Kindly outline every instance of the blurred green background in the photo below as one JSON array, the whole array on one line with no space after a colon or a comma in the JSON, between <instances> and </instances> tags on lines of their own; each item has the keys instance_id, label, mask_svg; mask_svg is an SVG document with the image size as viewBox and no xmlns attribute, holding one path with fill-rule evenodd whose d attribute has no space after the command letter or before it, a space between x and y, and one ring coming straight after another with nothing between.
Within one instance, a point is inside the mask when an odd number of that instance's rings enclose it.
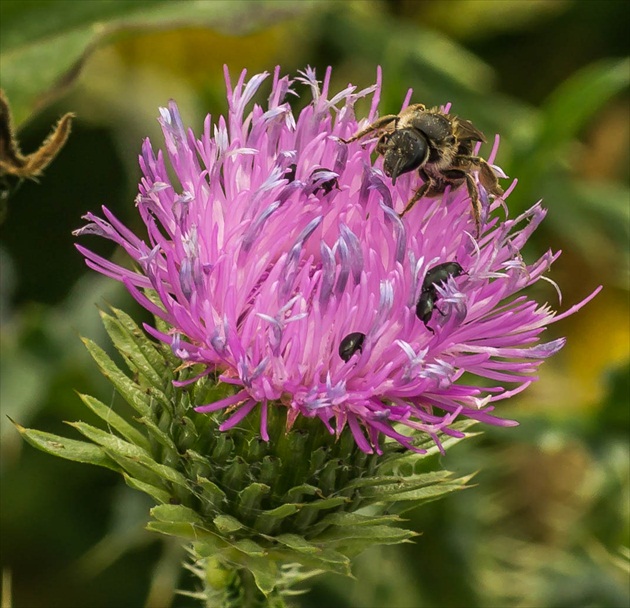
<instances>
[{"instance_id":1,"label":"blurred green background","mask_svg":"<svg viewBox=\"0 0 630 608\"><path fill-rule=\"evenodd\" d=\"M190 606L190 600L172 595L173 586L186 584L177 547L142 530L150 503L111 472L55 459L24 445L6 415L24 425L69 435L63 420L92 420L74 391L92 393L105 402L113 400L112 388L99 375L78 337L83 334L108 347L96 308L115 303L141 320L143 314L117 284L87 271L70 237L85 212L105 204L129 224L137 225L133 201L139 176L137 158L143 136L161 146L157 108L176 98L186 123L199 133L206 112L216 117L226 111L222 66L226 63L235 77L244 66L251 74L281 65L285 74L312 65L319 73L333 65L333 92L350 82L364 88L374 81L377 64L384 69L382 113L396 112L410 86L416 100L431 105L452 102L454 111L470 119L490 137L497 132L503 137L498 162L520 184L508 200L512 216L543 198L549 214L525 251L529 263L551 246L564 252L549 275L561 285L564 299L560 306L552 286L544 283L530 295L563 311L603 283L603 293L576 315L551 327L546 337L568 336L566 349L542 367L539 382L499 411L522 422L516 429L491 429L456 446L440 463L461 475L479 470L475 487L412 512L409 525L423 534L413 545L368 551L356 561L356 581L332 576L316 579L295 604L304 608L389 607L627 607L630 603L630 367L629 277L630 249L628 42L630 3L625 0L467 0L307 2L96 0L89 1L0 1L0 81L12 104L23 153L35 151L59 116L71 110L78 115L69 142L38 182L8 183L11 190L0 231L1 549L5 598L11 595L13 608L142 607ZM107 243L89 243L106 255L116 255Z\"/></svg>"}]
</instances>

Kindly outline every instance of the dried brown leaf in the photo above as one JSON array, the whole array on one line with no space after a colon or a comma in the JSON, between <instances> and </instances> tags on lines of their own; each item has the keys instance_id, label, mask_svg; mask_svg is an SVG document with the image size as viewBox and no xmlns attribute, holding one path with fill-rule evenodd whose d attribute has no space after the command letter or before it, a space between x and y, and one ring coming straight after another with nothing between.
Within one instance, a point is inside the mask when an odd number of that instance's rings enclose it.
<instances>
[{"instance_id":1,"label":"dried brown leaf","mask_svg":"<svg viewBox=\"0 0 630 608\"><path fill-rule=\"evenodd\" d=\"M39 149L32 153L25 155L21 153L13 126L10 107L4 91L0 90L0 177L11 176L23 179L36 179L58 154L66 142L71 130L71 125L74 114L68 113L61 117Z\"/></svg>"}]
</instances>

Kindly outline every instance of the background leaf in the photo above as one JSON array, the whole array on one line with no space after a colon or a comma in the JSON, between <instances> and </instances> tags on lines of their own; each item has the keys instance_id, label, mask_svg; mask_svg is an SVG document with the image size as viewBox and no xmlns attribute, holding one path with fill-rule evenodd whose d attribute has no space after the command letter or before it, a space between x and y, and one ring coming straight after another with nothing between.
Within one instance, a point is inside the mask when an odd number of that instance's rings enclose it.
<instances>
[{"instance_id":1,"label":"background leaf","mask_svg":"<svg viewBox=\"0 0 630 608\"><path fill-rule=\"evenodd\" d=\"M73 0L37 0L26 2L19 0L4 0L1 5L0 34L0 68L4 88L11 102L16 125L22 123L32 112L61 94L78 76L86 60L97 46L105 44L129 31L177 27L214 27L232 34L242 34L255 27L261 27L271 19L286 18L307 9L310 2L294 4L272 0L264 0L255 6L243 1L215 0L211 2L154 0L102 0L86 2L77 2Z\"/></svg>"}]
</instances>

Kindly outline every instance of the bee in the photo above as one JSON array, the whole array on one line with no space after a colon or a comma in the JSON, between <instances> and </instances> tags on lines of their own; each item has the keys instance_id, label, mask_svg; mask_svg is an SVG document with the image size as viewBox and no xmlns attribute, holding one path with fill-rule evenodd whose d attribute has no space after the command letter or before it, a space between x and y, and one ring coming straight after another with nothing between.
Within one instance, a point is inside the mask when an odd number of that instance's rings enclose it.
<instances>
[{"instance_id":1,"label":"bee","mask_svg":"<svg viewBox=\"0 0 630 608\"><path fill-rule=\"evenodd\" d=\"M372 132L381 132L375 151L383 157L383 166L385 174L392 179L394 186L398 176L417 169L423 182L400 215L404 216L422 196L434 197L444 192L447 186L457 188L465 182L470 198L478 235L480 230L481 210L478 188L471 174L476 169L479 173L479 181L489 194L500 197L503 193L496 175L486 160L473 154L476 142L485 142L485 137L471 122L443 112L438 108L427 109L423 104L413 104L397 115L385 115L343 142L349 143L362 138Z\"/></svg>"},{"instance_id":2,"label":"bee","mask_svg":"<svg viewBox=\"0 0 630 608\"><path fill-rule=\"evenodd\" d=\"M353 355L358 351L362 351L362 348L366 335L360 332L352 332L343 338L339 347L339 355L344 362L348 362Z\"/></svg>"},{"instance_id":3,"label":"bee","mask_svg":"<svg viewBox=\"0 0 630 608\"><path fill-rule=\"evenodd\" d=\"M458 262L446 262L433 267L428 270L423 281L422 286L421 294L416 306L416 315L433 334L434 332L428 325L432 316L433 310L437 309L436 304L438 297L436 286L442 284L451 276L456 277L466 273Z\"/></svg>"}]
</instances>

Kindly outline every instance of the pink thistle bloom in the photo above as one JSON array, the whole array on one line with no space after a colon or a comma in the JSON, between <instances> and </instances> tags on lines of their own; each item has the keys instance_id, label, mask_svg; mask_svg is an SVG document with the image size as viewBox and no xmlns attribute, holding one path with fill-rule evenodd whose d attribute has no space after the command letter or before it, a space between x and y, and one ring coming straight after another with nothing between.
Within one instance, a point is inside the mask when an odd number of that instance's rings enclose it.
<instances>
[{"instance_id":1,"label":"pink thistle bloom","mask_svg":"<svg viewBox=\"0 0 630 608\"><path fill-rule=\"evenodd\" d=\"M289 427L299 415L319 418L331 433L340 433L347 424L361 450L373 453L384 435L413 450L419 432L429 434L439 445L438 432L461 437L450 425L461 417L506 427L517 423L492 416L495 402L520 392L533 381L539 364L564 346L564 338L541 344L538 338L547 325L577 311L600 290L561 315L519 293L540 279L560 253L549 252L527 267L518 253L546 213L539 203L516 219L499 219L513 185L501 200L490 201L480 186L486 217L478 240L467 189L463 186L436 198L422 198L402 220L399 215L421 182L416 171L399 176L394 187L382 170L382 157L372 161L373 143L343 141L377 118L381 73L375 85L359 92L351 85L329 99L330 69L320 87L311 68L292 81L275 71L267 107L249 103L269 74L254 75L248 82L244 71L233 89L226 69L229 112L214 125L208 115L200 138L185 129L174 101L160 111L167 156L178 182L171 181L163 152L155 153L147 138L139 160L143 173L136 204L148 231L148 241L136 236L103 207L103 218L87 213L87 225L75 233L105 236L120 245L135 263L136 271L123 268L77 244L89 267L122 282L137 301L173 329L166 334L146 325L147 332L169 345L183 362L204 364L207 373L219 371L221 380L237 387L230 397L195 408L199 412L229 411L219 429L229 430L256 408L260 408L261 436L267 441L267 407L287 407ZM427 270L448 262L457 262L463 270L430 288L430 312L423 321L416 312ZM285 97L307 86L313 101L295 117ZM357 98L373 95L369 115L358 123L353 108ZM484 388L461 380L465 372L482 379ZM161 303L158 307L144 293L154 289ZM488 160L494 163L498 138Z\"/></svg>"}]
</instances>

